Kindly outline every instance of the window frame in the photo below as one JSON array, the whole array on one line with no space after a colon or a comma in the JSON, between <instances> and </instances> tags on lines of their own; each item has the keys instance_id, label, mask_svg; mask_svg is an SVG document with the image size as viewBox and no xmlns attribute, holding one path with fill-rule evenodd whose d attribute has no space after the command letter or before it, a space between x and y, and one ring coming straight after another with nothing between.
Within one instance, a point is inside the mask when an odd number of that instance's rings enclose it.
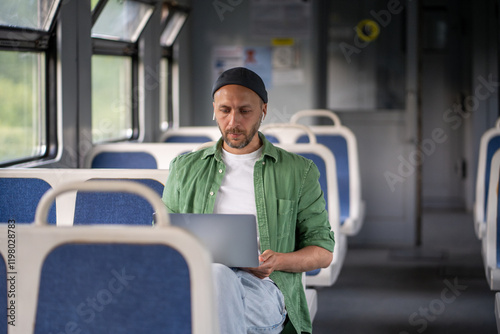
<instances>
[{"instance_id":1,"label":"window frame","mask_svg":"<svg viewBox=\"0 0 500 334\"><path fill-rule=\"evenodd\" d=\"M166 121L166 127L160 114L160 132L165 132L170 128L179 126L179 111L174 109L174 105L173 86L174 82L173 73L175 64L174 53L174 49L175 43L183 28L185 26L190 14L190 8L173 3L169 1L164 1L162 4L162 11L166 9L168 11L168 15L162 19L160 26L160 39L161 57L160 62L164 59L166 59L167 65L165 69L166 73L164 74L168 91L160 93L166 93L167 95L165 107L165 111L160 109L160 113L165 113ZM161 36L173 18L176 12L181 12L186 16L182 25L177 32L172 41L171 45L167 46L161 44Z\"/></svg>"},{"instance_id":2,"label":"window frame","mask_svg":"<svg viewBox=\"0 0 500 334\"><path fill-rule=\"evenodd\" d=\"M132 132L130 137L125 137L102 141L97 143L108 143L138 140L141 135L140 131L139 108L139 91L133 87L138 87L139 81L139 68L140 64L139 55L139 47L138 45L144 30L144 27L140 32L136 42L121 41L96 37L91 37L92 43L92 55L102 55L124 57L130 57L132 65L131 72L131 76L132 88L130 106L131 104L131 128ZM92 27L94 26L109 0L99 0L92 11ZM129 0L132 1L147 4L155 7L148 21L154 13L156 9L156 1L138 0Z\"/></svg>"},{"instance_id":3,"label":"window frame","mask_svg":"<svg viewBox=\"0 0 500 334\"><path fill-rule=\"evenodd\" d=\"M27 164L38 161L42 162L54 159L57 155L59 146L57 134L57 35L56 30L62 4L63 1L59 1L47 31L21 27L0 26L0 51L36 53L44 53L44 67L43 80L39 82L44 88L44 110L39 110L40 113L44 112L44 115L40 115L41 119L41 127L44 127L42 135L45 140L45 149L38 154L10 160L0 160L0 168L10 166Z\"/></svg>"}]
</instances>

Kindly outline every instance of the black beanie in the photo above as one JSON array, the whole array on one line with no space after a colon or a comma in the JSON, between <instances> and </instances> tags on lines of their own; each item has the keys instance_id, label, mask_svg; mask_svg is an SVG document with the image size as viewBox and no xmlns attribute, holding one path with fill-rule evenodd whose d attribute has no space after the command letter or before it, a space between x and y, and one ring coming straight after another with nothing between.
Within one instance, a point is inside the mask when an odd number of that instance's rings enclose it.
<instances>
[{"instance_id":1,"label":"black beanie","mask_svg":"<svg viewBox=\"0 0 500 334\"><path fill-rule=\"evenodd\" d=\"M212 99L214 96L215 92L225 85L230 85L234 84L243 86L252 90L262 99L264 103L268 102L267 92L263 80L256 73L246 68L240 67L235 67L237 68L232 68L223 72L215 82L212 88Z\"/></svg>"}]
</instances>

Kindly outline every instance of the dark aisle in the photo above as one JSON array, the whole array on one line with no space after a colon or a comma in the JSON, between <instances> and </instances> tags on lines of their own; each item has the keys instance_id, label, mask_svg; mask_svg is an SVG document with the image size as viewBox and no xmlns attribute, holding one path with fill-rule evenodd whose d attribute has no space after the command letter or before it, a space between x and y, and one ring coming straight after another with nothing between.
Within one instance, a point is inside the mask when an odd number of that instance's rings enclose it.
<instances>
[{"instance_id":1,"label":"dark aisle","mask_svg":"<svg viewBox=\"0 0 500 334\"><path fill-rule=\"evenodd\" d=\"M484 273L480 249L480 241L476 239L473 229L472 214L454 211L434 211L425 212L423 218L423 245L419 250L403 249L389 249L349 248L344 266L337 282L333 287L318 289L318 312L313 324L314 334L350 334L354 333L385 334L412 334L416 333L437 334L477 334L497 334L494 312L494 292L489 290Z\"/></svg>"}]
</instances>

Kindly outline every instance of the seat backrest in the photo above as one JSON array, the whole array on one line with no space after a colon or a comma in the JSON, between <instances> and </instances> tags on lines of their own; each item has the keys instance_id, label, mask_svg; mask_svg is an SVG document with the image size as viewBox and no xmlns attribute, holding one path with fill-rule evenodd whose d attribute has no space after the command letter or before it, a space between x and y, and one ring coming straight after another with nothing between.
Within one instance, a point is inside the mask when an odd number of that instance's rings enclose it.
<instances>
[{"instance_id":1,"label":"seat backrest","mask_svg":"<svg viewBox=\"0 0 500 334\"><path fill-rule=\"evenodd\" d=\"M52 188L48 182L38 178L34 172L31 177L3 177L0 173L0 223L6 223L10 221L17 223L30 223L34 221L35 212L39 201L46 191ZM54 225L56 222L56 205L54 204L50 211L48 221Z\"/></svg>"},{"instance_id":2,"label":"seat backrest","mask_svg":"<svg viewBox=\"0 0 500 334\"><path fill-rule=\"evenodd\" d=\"M0 185L5 179L3 186L11 179L10 187L1 187L0 198L0 215L8 214L17 205L23 209L28 206L32 206L29 219L22 219L33 223L35 209L43 193L38 194L35 199L27 201L19 200L15 203L11 203L10 192L15 195L26 191L18 186L25 179L30 180L35 179L43 182L49 189L69 182L82 181L93 179L112 179L133 180L147 185L151 188L161 197L165 182L168 177L168 170L162 169L145 170L141 169L59 169L27 168L25 169L0 169ZM152 211L149 205L140 198L134 199L134 195L126 194L123 199L115 200L121 196L117 194L85 194L77 193L76 191L57 197L55 207L49 212L49 223L55 223L57 218L57 225L72 225L76 215L77 222L82 223L86 221L85 216L94 217L92 221L102 223L105 217L107 222L118 220L111 217L114 209L116 214L119 207L127 202L131 205L115 217L124 216L125 211L129 213L126 217L129 223L152 224ZM91 207L90 197L94 198L99 206L103 208L104 200L109 201L100 219L98 212ZM145 210L134 210L134 208L148 208ZM27 193L31 195L36 193L32 191ZM8 207L8 211L1 208ZM75 214L75 207L79 208ZM6 195L6 201L2 198Z\"/></svg>"},{"instance_id":3,"label":"seat backrest","mask_svg":"<svg viewBox=\"0 0 500 334\"><path fill-rule=\"evenodd\" d=\"M488 206L488 210L486 220L486 225L485 234L482 241L483 255L484 264L486 268L500 268L500 251L499 246L500 230L498 226L500 223L500 217L498 209L500 204L499 199L498 192L500 169L500 148L493 156L490 170L489 185L489 189L487 198Z\"/></svg>"},{"instance_id":4,"label":"seat backrest","mask_svg":"<svg viewBox=\"0 0 500 334\"><path fill-rule=\"evenodd\" d=\"M341 270L347 249L347 240L340 230L340 215L335 158L331 151L322 144L283 144L279 143L275 145L284 149L289 152L298 154L312 160L316 165L320 173L319 182L325 197L326 205L330 224L335 236L335 246L332 263L329 268L307 272L307 284L310 285L330 286L334 284ZM312 285L309 281L311 276L318 276Z\"/></svg>"},{"instance_id":5,"label":"seat backrest","mask_svg":"<svg viewBox=\"0 0 500 334\"><path fill-rule=\"evenodd\" d=\"M108 151L106 152L102 152L97 154L93 159L90 168L114 168L147 169L154 169L158 168L156 160L150 153L134 151L126 152L112 152Z\"/></svg>"},{"instance_id":6,"label":"seat backrest","mask_svg":"<svg viewBox=\"0 0 500 334\"><path fill-rule=\"evenodd\" d=\"M180 155L192 151L198 147L201 143L124 143L100 144L96 145L87 153L84 163L84 168L114 168L137 169L168 169L171 160Z\"/></svg>"},{"instance_id":7,"label":"seat backrest","mask_svg":"<svg viewBox=\"0 0 500 334\"><path fill-rule=\"evenodd\" d=\"M326 207L333 220L332 225L340 225L340 214L338 192L338 186L336 174L336 158L328 148L323 145L316 143L316 138L314 134L308 130L308 128L302 125L280 124L268 124L261 129L266 138L271 137L277 138L279 142L274 145L284 149L289 152L301 155L313 161L318 168L320 175L319 181L324 194L327 207ZM299 144L293 143L283 143L283 138L287 137L287 134L291 132L296 133L297 131L302 132L307 131L308 138L312 143Z\"/></svg>"},{"instance_id":8,"label":"seat backrest","mask_svg":"<svg viewBox=\"0 0 500 334\"><path fill-rule=\"evenodd\" d=\"M485 232L488 201L487 200L487 196L489 188L489 183L491 164L493 156L500 147L500 117L496 123L495 127L490 129L483 134L480 141L478 160L478 165L476 181L475 201L474 208L474 221L476 236L480 239L482 238Z\"/></svg>"},{"instance_id":9,"label":"seat backrest","mask_svg":"<svg viewBox=\"0 0 500 334\"><path fill-rule=\"evenodd\" d=\"M153 215L154 211L150 204L145 200L134 194L112 192L114 193L92 192L77 192L75 206L75 211L73 225L100 224L118 224L141 225L151 225L153 220ZM118 180L125 180L143 184L154 190L161 199L164 187L164 184L152 179L129 179L115 179ZM98 180L102 181L107 179L90 179L93 180Z\"/></svg>"},{"instance_id":10,"label":"seat backrest","mask_svg":"<svg viewBox=\"0 0 500 334\"><path fill-rule=\"evenodd\" d=\"M349 218L350 214L350 175L347 146L347 143L344 137L335 135L316 135L318 143L322 144L329 148L335 156L337 177L337 181L339 192L340 217L341 225ZM302 135L297 139L297 143L309 143L307 136Z\"/></svg>"},{"instance_id":11,"label":"seat backrest","mask_svg":"<svg viewBox=\"0 0 500 334\"><path fill-rule=\"evenodd\" d=\"M134 185L129 182L91 182L64 185L56 188L43 198L37 210L34 224L17 227L19 271L24 274L17 277L18 304L24 307L17 315L16 330L20 333L58 333L62 332L111 333L141 333L145 332L184 333L218 333L218 325L213 296L210 254L196 238L182 229L169 226L168 215L165 207L154 191L143 185ZM158 219L156 227L95 225L64 228L46 225L47 208L56 196L76 188L83 191L139 192L144 195L154 208Z\"/></svg>"},{"instance_id":12,"label":"seat backrest","mask_svg":"<svg viewBox=\"0 0 500 334\"><path fill-rule=\"evenodd\" d=\"M88 333L106 334L111 332L120 333L193 333L191 323L191 279L188 264L179 250L163 245L120 243L71 243L58 246L49 253L44 261L41 273L36 319L36 333L43 334L52 332L57 333L66 328L69 322L73 322L78 330Z\"/></svg>"},{"instance_id":13,"label":"seat backrest","mask_svg":"<svg viewBox=\"0 0 500 334\"><path fill-rule=\"evenodd\" d=\"M7 326L9 313L7 297L7 270L6 263L3 256L0 251L0 308L7 312L1 314L0 319L0 334L7 334Z\"/></svg>"},{"instance_id":14,"label":"seat backrest","mask_svg":"<svg viewBox=\"0 0 500 334\"><path fill-rule=\"evenodd\" d=\"M325 117L333 120L333 125L309 126L309 127L316 137L317 142L326 146L333 152L336 160L337 173L339 192L340 210L342 229L343 232L349 235L356 235L362 226L364 219L364 203L362 199L361 188L361 181L358 152L357 141L355 136L350 129L342 125L337 115L329 110L304 110L298 112L292 116L291 123L296 124L301 119L313 117ZM308 136L302 134L294 139L298 143L308 143Z\"/></svg>"},{"instance_id":15,"label":"seat backrest","mask_svg":"<svg viewBox=\"0 0 500 334\"><path fill-rule=\"evenodd\" d=\"M202 143L210 141L214 141L218 140L222 136L217 126L199 126L197 127L187 127L171 128L164 132L160 138L160 142L177 143Z\"/></svg>"}]
</instances>

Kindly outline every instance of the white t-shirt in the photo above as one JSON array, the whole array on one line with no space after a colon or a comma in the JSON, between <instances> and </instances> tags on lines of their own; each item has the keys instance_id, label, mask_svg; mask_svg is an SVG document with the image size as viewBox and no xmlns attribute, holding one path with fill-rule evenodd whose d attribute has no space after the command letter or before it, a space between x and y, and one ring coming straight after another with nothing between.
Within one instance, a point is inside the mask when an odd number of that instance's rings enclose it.
<instances>
[{"instance_id":1,"label":"white t-shirt","mask_svg":"<svg viewBox=\"0 0 500 334\"><path fill-rule=\"evenodd\" d=\"M226 170L220 187L217 194L215 202L214 213L231 214L252 214L256 216L256 208L254 184L254 180L253 175L255 162L261 157L263 147L249 154L232 154L222 149L222 160L226 166Z\"/></svg>"},{"instance_id":2,"label":"white t-shirt","mask_svg":"<svg viewBox=\"0 0 500 334\"><path fill-rule=\"evenodd\" d=\"M222 157L223 161L226 166L226 171L215 200L214 213L231 214L252 214L256 216L256 208L253 172L255 163L261 156L264 147L262 147L251 153L238 155L230 153L222 149ZM257 227L257 240L260 249L258 226ZM268 276L265 280L271 280Z\"/></svg>"}]
</instances>

